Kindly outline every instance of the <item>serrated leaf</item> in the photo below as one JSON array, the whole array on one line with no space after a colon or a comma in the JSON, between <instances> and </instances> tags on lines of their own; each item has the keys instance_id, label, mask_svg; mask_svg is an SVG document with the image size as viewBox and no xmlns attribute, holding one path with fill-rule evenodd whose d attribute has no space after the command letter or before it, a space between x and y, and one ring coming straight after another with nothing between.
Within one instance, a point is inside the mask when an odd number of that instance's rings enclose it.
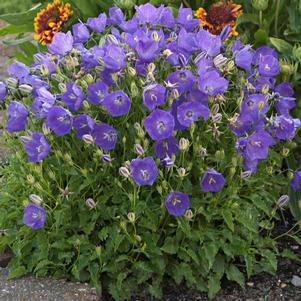
<instances>
[{"instance_id":1,"label":"serrated leaf","mask_svg":"<svg viewBox=\"0 0 301 301\"><path fill-rule=\"evenodd\" d=\"M231 264L227 270L226 268L226 275L228 280L234 281L238 283L241 287L244 287L245 280L244 276L235 265Z\"/></svg>"},{"instance_id":2,"label":"serrated leaf","mask_svg":"<svg viewBox=\"0 0 301 301\"><path fill-rule=\"evenodd\" d=\"M3 44L10 46L14 46L19 45L26 42L31 41L32 41L32 37L28 35L28 36L23 37L18 39L7 40L3 41Z\"/></svg>"},{"instance_id":3,"label":"serrated leaf","mask_svg":"<svg viewBox=\"0 0 301 301\"><path fill-rule=\"evenodd\" d=\"M222 211L222 215L227 225L232 232L234 231L233 215L232 214L230 210L229 209L225 209Z\"/></svg>"},{"instance_id":4,"label":"serrated leaf","mask_svg":"<svg viewBox=\"0 0 301 301\"><path fill-rule=\"evenodd\" d=\"M270 37L270 39L269 39L272 45L281 53L286 55L290 55L292 54L293 46L284 40L277 38Z\"/></svg>"},{"instance_id":5,"label":"serrated leaf","mask_svg":"<svg viewBox=\"0 0 301 301\"><path fill-rule=\"evenodd\" d=\"M165 240L164 244L160 249L166 253L171 254L176 254L178 250L178 242L171 238L172 237L167 237Z\"/></svg>"},{"instance_id":6,"label":"serrated leaf","mask_svg":"<svg viewBox=\"0 0 301 301\"><path fill-rule=\"evenodd\" d=\"M204 247L205 255L205 256L208 261L209 265L209 270L212 267L215 260L215 257L218 251L218 248L216 243L214 242L209 242L211 243L207 243L202 247Z\"/></svg>"},{"instance_id":7,"label":"serrated leaf","mask_svg":"<svg viewBox=\"0 0 301 301\"><path fill-rule=\"evenodd\" d=\"M253 256L252 256L248 254L249 255L245 255L244 258L246 266L246 270L248 279L252 276L253 272L253 263L254 259Z\"/></svg>"},{"instance_id":8,"label":"serrated leaf","mask_svg":"<svg viewBox=\"0 0 301 301\"><path fill-rule=\"evenodd\" d=\"M218 292L219 292L221 288L220 284L220 280L219 276L215 275L216 276L211 276L208 280L208 297L211 299L215 297Z\"/></svg>"},{"instance_id":9,"label":"serrated leaf","mask_svg":"<svg viewBox=\"0 0 301 301\"><path fill-rule=\"evenodd\" d=\"M15 269L13 269L9 271L8 278L9 279L17 278L22 276L26 274L26 272L27 272L25 267L23 266L19 266Z\"/></svg>"},{"instance_id":10,"label":"serrated leaf","mask_svg":"<svg viewBox=\"0 0 301 301\"><path fill-rule=\"evenodd\" d=\"M31 24L15 25L11 24L4 27L0 28L0 36L4 36L12 34L18 34L22 33L33 32L34 28L33 29L33 24Z\"/></svg>"},{"instance_id":11,"label":"serrated leaf","mask_svg":"<svg viewBox=\"0 0 301 301\"><path fill-rule=\"evenodd\" d=\"M281 256L297 262L300 263L301 263L301 261L300 257L295 254L292 250L288 249L284 249L281 253Z\"/></svg>"},{"instance_id":12,"label":"serrated leaf","mask_svg":"<svg viewBox=\"0 0 301 301\"><path fill-rule=\"evenodd\" d=\"M274 253L270 250L263 250L261 253L261 255L267 259L271 267L273 272L275 273L277 269L277 259L275 253Z\"/></svg>"}]
</instances>

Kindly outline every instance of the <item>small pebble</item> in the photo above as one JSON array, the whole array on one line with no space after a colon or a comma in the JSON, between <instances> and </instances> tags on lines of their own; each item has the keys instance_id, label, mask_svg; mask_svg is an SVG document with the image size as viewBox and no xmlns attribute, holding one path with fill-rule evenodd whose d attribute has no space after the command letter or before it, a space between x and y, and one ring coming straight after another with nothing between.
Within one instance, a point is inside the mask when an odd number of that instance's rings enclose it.
<instances>
[{"instance_id":1,"label":"small pebble","mask_svg":"<svg viewBox=\"0 0 301 301\"><path fill-rule=\"evenodd\" d=\"M254 282L247 282L247 284L246 282L247 286L252 287L254 287Z\"/></svg>"},{"instance_id":2,"label":"small pebble","mask_svg":"<svg viewBox=\"0 0 301 301\"><path fill-rule=\"evenodd\" d=\"M282 289L288 286L287 285L286 283L281 283L281 286L280 286Z\"/></svg>"},{"instance_id":3,"label":"small pebble","mask_svg":"<svg viewBox=\"0 0 301 301\"><path fill-rule=\"evenodd\" d=\"M301 278L299 276L293 275L293 277L291 281L292 284L297 287L301 287Z\"/></svg>"}]
</instances>

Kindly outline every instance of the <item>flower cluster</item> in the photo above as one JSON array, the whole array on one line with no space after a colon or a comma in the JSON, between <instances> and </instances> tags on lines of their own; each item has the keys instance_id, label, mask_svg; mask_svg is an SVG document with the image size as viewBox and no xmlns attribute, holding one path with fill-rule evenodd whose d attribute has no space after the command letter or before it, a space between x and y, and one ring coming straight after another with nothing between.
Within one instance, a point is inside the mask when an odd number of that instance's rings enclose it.
<instances>
[{"instance_id":1,"label":"flower cluster","mask_svg":"<svg viewBox=\"0 0 301 301\"><path fill-rule=\"evenodd\" d=\"M10 99L6 129L10 132L35 131L21 137L30 162L39 162L46 159L53 147L43 135L51 131L57 136L74 135L91 146L100 148L102 154L99 160L104 164L112 164L112 158L117 158L119 174L139 187L157 185L163 173L176 177L178 183L191 172L191 182L198 185L198 193L218 193L228 184L229 170L217 163L223 160L222 152L212 154L216 146L222 149L224 145L230 146L231 156L235 156L235 152L243 158L243 168L250 175L256 171L260 162L267 160L270 150L293 139L301 121L293 118L288 113L296 105L290 83L276 84L276 77L279 73L280 68L276 51L265 46L254 51L250 45L243 46L239 40L229 41L231 29L228 25L217 36L200 27L199 20L193 18L191 9L181 7L176 19L169 8L162 6L156 8L149 3L136 8L136 15L130 20L126 20L121 10L116 7L111 8L108 17L103 13L95 18L89 18L86 23L75 24L71 32L55 34L51 43L47 45L49 53L40 53L34 56L35 63L29 67L17 61L8 67L9 78L6 85L0 83L0 97ZM178 191L181 185L174 185L165 199L165 206L170 215L181 216L190 206L189 194ZM300 189L299 173L292 182L293 189ZM236 17L240 7L235 7ZM177 169L177 176L172 172ZM92 45L95 40L100 43Z\"/></svg>"}]
</instances>

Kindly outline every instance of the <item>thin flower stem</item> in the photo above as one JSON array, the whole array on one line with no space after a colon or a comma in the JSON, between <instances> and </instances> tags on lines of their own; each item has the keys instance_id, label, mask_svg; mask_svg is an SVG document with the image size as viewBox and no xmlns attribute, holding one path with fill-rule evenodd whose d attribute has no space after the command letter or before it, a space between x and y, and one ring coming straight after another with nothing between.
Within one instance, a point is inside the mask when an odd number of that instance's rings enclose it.
<instances>
[{"instance_id":1,"label":"thin flower stem","mask_svg":"<svg viewBox=\"0 0 301 301\"><path fill-rule=\"evenodd\" d=\"M276 0L276 5L275 18L275 22L274 26L275 30L275 36L278 36L278 24L279 16L280 4L280 0Z\"/></svg>"},{"instance_id":2,"label":"thin flower stem","mask_svg":"<svg viewBox=\"0 0 301 301\"><path fill-rule=\"evenodd\" d=\"M286 232L281 234L273 239L276 240L277 240L282 237L290 234L294 228L295 229L299 224L298 221L293 227ZM297 232L301 230L299 228L299 230Z\"/></svg>"}]
</instances>

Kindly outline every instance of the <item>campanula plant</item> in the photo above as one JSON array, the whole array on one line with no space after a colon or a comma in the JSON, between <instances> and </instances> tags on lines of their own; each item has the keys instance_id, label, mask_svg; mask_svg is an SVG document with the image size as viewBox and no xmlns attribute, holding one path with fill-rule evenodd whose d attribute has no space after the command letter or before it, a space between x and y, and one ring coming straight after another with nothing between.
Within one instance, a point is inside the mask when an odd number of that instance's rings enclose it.
<instances>
[{"instance_id":1,"label":"campanula plant","mask_svg":"<svg viewBox=\"0 0 301 301\"><path fill-rule=\"evenodd\" d=\"M134 18L126 20L118 7L110 8L109 15L101 14L74 25L71 32L55 34L47 52L34 55L34 63L29 67L16 61L8 69L9 77L0 87L1 103L7 108L5 137L13 151L8 164L2 171L0 227L9 231L1 242L0 249L9 246L16 255L10 264L10 278L31 272L39 276L49 274L78 281L87 281L99 291L106 290L117 300L126 300L143 288L156 298L162 297L162 283L170 278L178 284L183 282L213 297L219 291L221 278L225 277L243 286L245 278L262 271L273 273L277 267L277 245L271 233L278 214L279 204L288 204L288 190L301 190L300 171L285 170L282 165L283 158L288 156L301 121L289 116L296 103L290 83L276 82L280 69L276 50L264 46L256 50L229 36L231 30L227 27L216 36L202 28L190 9L181 7L176 18L168 7L147 4L136 7Z\"/></svg>"}]
</instances>

